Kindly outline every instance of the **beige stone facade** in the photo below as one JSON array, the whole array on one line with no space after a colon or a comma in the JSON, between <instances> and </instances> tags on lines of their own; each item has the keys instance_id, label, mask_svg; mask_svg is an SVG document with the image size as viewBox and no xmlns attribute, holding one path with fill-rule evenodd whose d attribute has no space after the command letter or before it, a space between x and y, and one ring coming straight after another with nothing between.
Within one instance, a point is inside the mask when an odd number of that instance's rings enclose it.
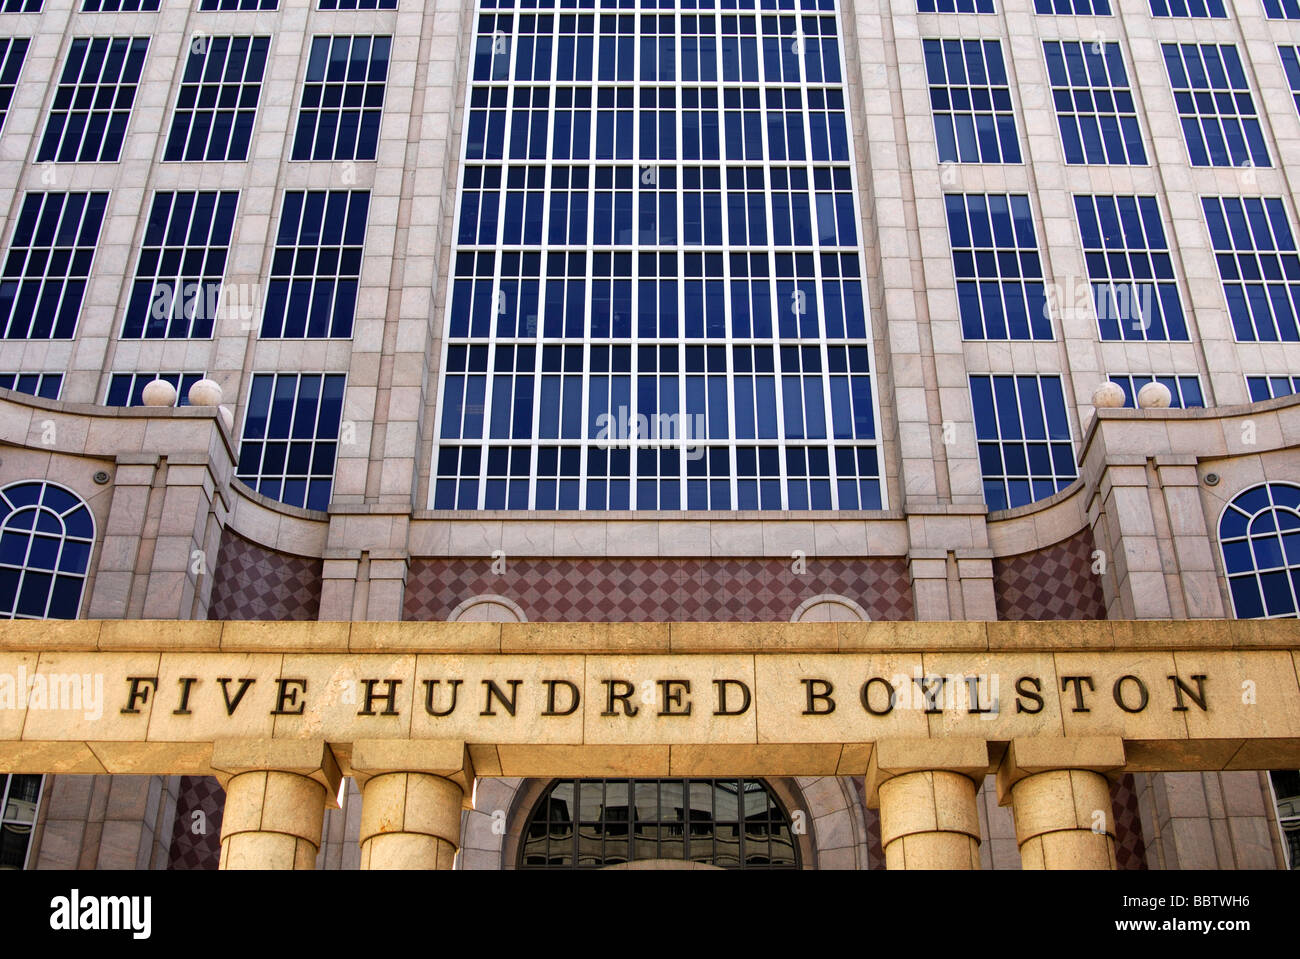
<instances>
[{"instance_id":1,"label":"beige stone facade","mask_svg":"<svg viewBox=\"0 0 1300 959\"><path fill-rule=\"evenodd\" d=\"M458 0L400 1L393 11L322 11L307 0L281 0L278 11L216 12L169 0L155 13L83 14L74 0L46 0L41 14L0 14L0 34L33 39L0 135L0 232L8 243L26 191L107 189L109 204L75 338L0 340L0 370L63 374L59 401L0 390L0 485L46 480L85 501L96 530L77 624L42 623L38 641L0 642L0 663L36 674L44 657L105 656L177 688L166 657L213 657L204 677L305 676L314 690L372 657L386 662L375 675L410 675L440 648L458 669L476 655L532 657L536 679L601 656L632 676L646 657L690 656L696 690L722 677L767 682L759 654L879 658L881 675L910 674L913 653L938 672L997 668L997 660L1126 658L1159 698L1174 694L1161 672L1229 674L1267 706L1294 692L1296 633L1236 620L1218 528L1227 505L1259 484L1300 485L1300 398L1248 402L1246 376L1300 371L1300 343L1236 343L1201 208L1203 195L1282 196L1296 226L1300 125L1276 46L1300 43L1300 22L1266 20L1258 0L1235 0L1225 20L1153 19L1144 0L1116 0L1114 17L1036 17L1031 0L999 0L996 15L917 14L912 0L839 0L887 508L879 511L453 511L428 508L475 8ZM699 714L679 739L609 740L576 761L570 732L520 763L472 722L448 736L410 735L467 744L468 759L434 765L379 756L358 768L351 735L286 733L321 750L313 759L218 759L205 746L275 740L294 720L266 715L202 741L160 733L166 751L16 749L15 743L142 741L113 706L102 722L126 731L81 738L67 727L38 734L16 710L0 712L0 751L9 771L47 774L27 855L29 868L160 868L211 860L319 868L511 868L519 864L526 820L555 776L763 776L787 812L801 812L800 863L821 868L981 867L1287 868L1288 850L1266 770L1297 767L1295 710L1246 730L1189 712L1181 730L1139 731L1099 684L1124 726L1074 727L1067 709L1053 735L1089 738L1076 763L1022 761L1010 745L1042 728L1001 729L983 760L904 761L881 783L875 741L844 728L817 738L765 730L761 713L737 736ZM372 194L353 335L349 339L263 340L239 315L221 316L211 339L125 339L119 332L154 190L240 190L226 285L262 303L284 190L367 189ZM1088 277L1071 199L1076 192L1157 196L1191 335L1186 342L1100 341L1092 309L1058 309L1053 341L964 341L942 196L963 191L1028 194L1048 285L1065 292ZM252 375L268 371L348 374L330 510L286 507L234 478ZM968 378L982 373L1060 374L1080 478L1051 497L1010 510L986 509ZM376 161L293 163L288 154L312 35L387 34L394 40ZM267 34L273 39L247 163L163 163L163 137L194 36ZM149 35L150 48L119 163L37 163L37 146L72 37ZM921 41L936 37L1001 39L1025 163L1001 165L939 163ZM1056 37L1121 43L1150 165L1066 166L1041 46ZM1234 43L1245 58L1273 167L1190 167L1159 46L1160 42ZM115 409L102 405L113 372L201 371L221 385L234 429L212 407ZM1207 409L1093 410L1092 391L1110 375L1198 375ZM221 836L206 821L224 800L181 778L212 775L226 782ZM934 735L935 718L902 713L893 738ZM1142 750L1155 741L1196 740L1181 762ZM475 742L492 742L496 764L475 752Z\"/></svg>"}]
</instances>

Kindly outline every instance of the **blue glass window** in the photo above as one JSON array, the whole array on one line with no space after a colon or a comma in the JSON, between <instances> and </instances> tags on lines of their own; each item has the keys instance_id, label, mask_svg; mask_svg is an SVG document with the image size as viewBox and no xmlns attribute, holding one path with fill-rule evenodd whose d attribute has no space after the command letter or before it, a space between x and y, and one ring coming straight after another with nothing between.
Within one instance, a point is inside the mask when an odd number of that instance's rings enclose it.
<instances>
[{"instance_id":1,"label":"blue glass window","mask_svg":"<svg viewBox=\"0 0 1300 959\"><path fill-rule=\"evenodd\" d=\"M1205 407L1204 399L1198 376L1112 375L1107 379L1118 384L1124 389L1125 397L1124 408L1137 408L1136 396L1144 386L1154 381L1163 384L1171 391L1171 408L1182 408Z\"/></svg>"},{"instance_id":2,"label":"blue glass window","mask_svg":"<svg viewBox=\"0 0 1300 959\"><path fill-rule=\"evenodd\" d=\"M200 0L199 7L200 11L241 11L274 10L278 9L278 0Z\"/></svg>"},{"instance_id":3,"label":"blue glass window","mask_svg":"<svg viewBox=\"0 0 1300 959\"><path fill-rule=\"evenodd\" d=\"M149 43L148 37L95 37L73 39L55 93L37 157L37 162L116 162L119 157Z\"/></svg>"},{"instance_id":4,"label":"blue glass window","mask_svg":"<svg viewBox=\"0 0 1300 959\"><path fill-rule=\"evenodd\" d=\"M1029 201L1026 195L947 194L945 202L963 335L967 339L1053 339L1053 334Z\"/></svg>"},{"instance_id":5,"label":"blue glass window","mask_svg":"<svg viewBox=\"0 0 1300 959\"><path fill-rule=\"evenodd\" d=\"M145 231L122 334L124 338L206 338L212 336L222 297L222 284L238 198L237 191L211 192L156 192Z\"/></svg>"},{"instance_id":6,"label":"blue glass window","mask_svg":"<svg viewBox=\"0 0 1300 959\"><path fill-rule=\"evenodd\" d=\"M1232 44L1162 44L1163 54L1192 166L1248 166L1267 167L1271 164L1256 110L1239 54Z\"/></svg>"},{"instance_id":7,"label":"blue glass window","mask_svg":"<svg viewBox=\"0 0 1300 959\"><path fill-rule=\"evenodd\" d=\"M259 493L289 505L319 510L328 508L340 434L345 374L266 373L253 375L247 406L236 476Z\"/></svg>"},{"instance_id":8,"label":"blue glass window","mask_svg":"<svg viewBox=\"0 0 1300 959\"><path fill-rule=\"evenodd\" d=\"M1020 163L1021 155L1010 92L999 40L926 39L923 43L940 162L1001 163Z\"/></svg>"},{"instance_id":9,"label":"blue glass window","mask_svg":"<svg viewBox=\"0 0 1300 959\"><path fill-rule=\"evenodd\" d=\"M1241 342L1300 341L1300 263L1293 232L1281 198L1239 197L1203 197L1202 202L1236 339Z\"/></svg>"},{"instance_id":10,"label":"blue glass window","mask_svg":"<svg viewBox=\"0 0 1300 959\"><path fill-rule=\"evenodd\" d=\"M1034 0L1035 13L1042 15L1081 16L1095 15L1100 16L1110 16L1112 12L1109 0Z\"/></svg>"},{"instance_id":11,"label":"blue glass window","mask_svg":"<svg viewBox=\"0 0 1300 959\"><path fill-rule=\"evenodd\" d=\"M1251 375L1246 377L1248 391L1251 401L1255 402L1292 395L1300 391L1300 376L1284 375Z\"/></svg>"},{"instance_id":12,"label":"blue glass window","mask_svg":"<svg viewBox=\"0 0 1300 959\"><path fill-rule=\"evenodd\" d=\"M169 161L246 161L270 42L270 37L223 37L198 38L191 43L182 79L164 158Z\"/></svg>"},{"instance_id":13,"label":"blue glass window","mask_svg":"<svg viewBox=\"0 0 1300 959\"><path fill-rule=\"evenodd\" d=\"M135 372L133 373L115 373L111 376L104 405L119 407L143 406L142 392L147 384L157 379L167 382L178 390L174 406L189 406L188 393L193 384L204 378L204 372L167 372L149 373Z\"/></svg>"},{"instance_id":14,"label":"blue glass window","mask_svg":"<svg viewBox=\"0 0 1300 959\"><path fill-rule=\"evenodd\" d=\"M307 66L292 155L293 160L374 160L376 155L392 38L383 36L314 37Z\"/></svg>"},{"instance_id":15,"label":"blue glass window","mask_svg":"<svg viewBox=\"0 0 1300 959\"><path fill-rule=\"evenodd\" d=\"M1300 19L1300 2L1296 0L1262 0L1267 18L1272 19L1282 19L1295 20Z\"/></svg>"},{"instance_id":16,"label":"blue glass window","mask_svg":"<svg viewBox=\"0 0 1300 959\"><path fill-rule=\"evenodd\" d=\"M0 129L2 131L30 43L28 38L5 38L0 38Z\"/></svg>"},{"instance_id":17,"label":"blue glass window","mask_svg":"<svg viewBox=\"0 0 1300 959\"><path fill-rule=\"evenodd\" d=\"M271 275L261 329L263 338L297 338L350 337L353 327L370 195L368 191L289 191L285 194L271 267Z\"/></svg>"},{"instance_id":18,"label":"blue glass window","mask_svg":"<svg viewBox=\"0 0 1300 959\"><path fill-rule=\"evenodd\" d=\"M1147 196L1075 196L1075 207L1081 233L1101 340L1188 340L1188 332L1156 197Z\"/></svg>"},{"instance_id":19,"label":"blue glass window","mask_svg":"<svg viewBox=\"0 0 1300 959\"><path fill-rule=\"evenodd\" d=\"M1300 109L1300 47L1292 46L1279 46L1279 52L1288 84L1298 109Z\"/></svg>"},{"instance_id":20,"label":"blue glass window","mask_svg":"<svg viewBox=\"0 0 1300 959\"><path fill-rule=\"evenodd\" d=\"M991 14L995 12L994 0L917 0L917 13L968 13Z\"/></svg>"},{"instance_id":21,"label":"blue glass window","mask_svg":"<svg viewBox=\"0 0 1300 959\"><path fill-rule=\"evenodd\" d=\"M837 22L829 2L758 10L609 6L597 12L479 2L469 70L468 112L447 311L431 507L442 509L879 509L883 501L875 443L876 415Z\"/></svg>"},{"instance_id":22,"label":"blue glass window","mask_svg":"<svg viewBox=\"0 0 1300 959\"><path fill-rule=\"evenodd\" d=\"M43 0L0 0L0 13L39 13L42 8L42 4Z\"/></svg>"},{"instance_id":23,"label":"blue glass window","mask_svg":"<svg viewBox=\"0 0 1300 959\"><path fill-rule=\"evenodd\" d=\"M1297 599L1300 595L1300 487L1281 483L1269 483L1250 488L1237 495L1225 508L1219 523L1219 540L1235 614L1238 619L1288 617L1297 617Z\"/></svg>"},{"instance_id":24,"label":"blue glass window","mask_svg":"<svg viewBox=\"0 0 1300 959\"><path fill-rule=\"evenodd\" d=\"M94 520L86 504L73 493L53 483L34 481L13 483L0 489L0 574L0 618L46 618L73 619L78 617L86 574L95 538Z\"/></svg>"},{"instance_id":25,"label":"blue glass window","mask_svg":"<svg viewBox=\"0 0 1300 959\"><path fill-rule=\"evenodd\" d=\"M976 375L970 376L976 435L986 503L991 511L1012 508L1049 497L1073 482L1077 475L1061 380L1058 376Z\"/></svg>"},{"instance_id":26,"label":"blue glass window","mask_svg":"<svg viewBox=\"0 0 1300 959\"><path fill-rule=\"evenodd\" d=\"M63 376L59 373L0 373L0 388L11 389L16 391L43 398L57 400L61 389Z\"/></svg>"},{"instance_id":27,"label":"blue glass window","mask_svg":"<svg viewBox=\"0 0 1300 959\"><path fill-rule=\"evenodd\" d=\"M160 8L160 0L83 0L82 12L86 13L101 12L157 12Z\"/></svg>"},{"instance_id":28,"label":"blue glass window","mask_svg":"<svg viewBox=\"0 0 1300 959\"><path fill-rule=\"evenodd\" d=\"M1226 18L1227 14L1224 0L1148 0L1152 16L1159 18Z\"/></svg>"},{"instance_id":29,"label":"blue glass window","mask_svg":"<svg viewBox=\"0 0 1300 959\"><path fill-rule=\"evenodd\" d=\"M398 6L397 0L320 0L318 10L339 10L343 11L358 10L396 10Z\"/></svg>"},{"instance_id":30,"label":"blue glass window","mask_svg":"<svg viewBox=\"0 0 1300 959\"><path fill-rule=\"evenodd\" d=\"M108 198L107 192L83 193L27 193L14 228L0 283L0 333L6 339L68 339L74 335Z\"/></svg>"},{"instance_id":31,"label":"blue glass window","mask_svg":"<svg viewBox=\"0 0 1300 959\"><path fill-rule=\"evenodd\" d=\"M1118 42L1100 44L1065 41L1043 41L1055 107L1067 164L1146 164L1146 158L1133 99Z\"/></svg>"}]
</instances>

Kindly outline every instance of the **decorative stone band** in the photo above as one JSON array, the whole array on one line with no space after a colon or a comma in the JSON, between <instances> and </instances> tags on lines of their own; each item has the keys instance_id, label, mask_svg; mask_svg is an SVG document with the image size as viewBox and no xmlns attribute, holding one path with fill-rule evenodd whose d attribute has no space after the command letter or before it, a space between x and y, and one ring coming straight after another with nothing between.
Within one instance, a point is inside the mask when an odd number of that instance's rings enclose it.
<instances>
[{"instance_id":1,"label":"decorative stone band","mask_svg":"<svg viewBox=\"0 0 1300 959\"><path fill-rule=\"evenodd\" d=\"M1126 771L1261 769L1300 766L1300 623L1180 622L839 624L500 624L97 622L0 624L0 772L124 773L234 775L213 750L227 740L326 743L342 775L356 775L353 744L367 739L399 743L464 742L470 759L451 769L390 763L377 771L426 773L469 787L468 767L485 776L780 776L861 775L872 758L872 744L886 739L988 743L983 772L996 771L1009 741L1114 737L1122 742ZM395 831L442 838L435 827ZM285 769L268 762L242 769Z\"/></svg>"}]
</instances>

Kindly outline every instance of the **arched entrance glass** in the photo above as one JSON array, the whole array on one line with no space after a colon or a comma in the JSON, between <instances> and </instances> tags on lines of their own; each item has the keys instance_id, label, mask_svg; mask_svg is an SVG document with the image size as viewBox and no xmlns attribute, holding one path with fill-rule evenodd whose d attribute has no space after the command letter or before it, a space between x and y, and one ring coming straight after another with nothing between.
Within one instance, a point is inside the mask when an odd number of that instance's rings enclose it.
<instances>
[{"instance_id":1,"label":"arched entrance glass","mask_svg":"<svg viewBox=\"0 0 1300 959\"><path fill-rule=\"evenodd\" d=\"M520 868L596 868L648 860L678 860L725 868L794 869L801 863L789 816L768 786L759 779L608 779L580 780L566 779L553 782L534 807L524 831L519 859Z\"/></svg>"}]
</instances>

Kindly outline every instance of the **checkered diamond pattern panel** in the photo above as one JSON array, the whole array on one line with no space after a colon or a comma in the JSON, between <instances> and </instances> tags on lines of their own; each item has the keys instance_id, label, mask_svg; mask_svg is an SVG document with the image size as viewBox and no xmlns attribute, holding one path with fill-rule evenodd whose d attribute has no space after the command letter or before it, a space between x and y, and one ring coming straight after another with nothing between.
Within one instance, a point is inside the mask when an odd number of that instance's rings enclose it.
<instances>
[{"instance_id":1,"label":"checkered diamond pattern panel","mask_svg":"<svg viewBox=\"0 0 1300 959\"><path fill-rule=\"evenodd\" d=\"M1142 870L1148 869L1135 782L1132 774L1124 773L1118 781L1112 783L1110 789L1116 836L1116 856L1117 868L1123 870L1129 869Z\"/></svg>"},{"instance_id":2,"label":"checkered diamond pattern panel","mask_svg":"<svg viewBox=\"0 0 1300 959\"><path fill-rule=\"evenodd\" d=\"M168 866L168 870L216 870L219 864L220 852L220 836L225 795L216 779L208 777L182 776L179 789Z\"/></svg>"},{"instance_id":3,"label":"checkered diamond pattern panel","mask_svg":"<svg viewBox=\"0 0 1300 959\"><path fill-rule=\"evenodd\" d=\"M1092 571L1094 544L1091 529L1086 527L1073 536L1048 548L992 561L998 618L1004 620L1085 620L1106 618L1106 610L1101 579Z\"/></svg>"},{"instance_id":4,"label":"checkered diamond pattern panel","mask_svg":"<svg viewBox=\"0 0 1300 959\"><path fill-rule=\"evenodd\" d=\"M278 553L259 546L226 529L223 533L217 561L213 568L214 581L209 608L209 620L314 620L318 616L322 578L322 561Z\"/></svg>"},{"instance_id":5,"label":"checkered diamond pattern panel","mask_svg":"<svg viewBox=\"0 0 1300 959\"><path fill-rule=\"evenodd\" d=\"M806 559L806 571L794 572L792 561L769 559L634 559L604 560L533 558L508 560L504 572L495 573L491 558L474 559L425 559L412 561L407 586L404 615L408 621L443 621L464 600L487 594L503 595L518 604L531 622L585 621L604 622L691 621L767 622L788 621L802 601L823 594L839 594L860 603L873 621L912 620L913 606L905 559Z\"/></svg>"}]
</instances>

